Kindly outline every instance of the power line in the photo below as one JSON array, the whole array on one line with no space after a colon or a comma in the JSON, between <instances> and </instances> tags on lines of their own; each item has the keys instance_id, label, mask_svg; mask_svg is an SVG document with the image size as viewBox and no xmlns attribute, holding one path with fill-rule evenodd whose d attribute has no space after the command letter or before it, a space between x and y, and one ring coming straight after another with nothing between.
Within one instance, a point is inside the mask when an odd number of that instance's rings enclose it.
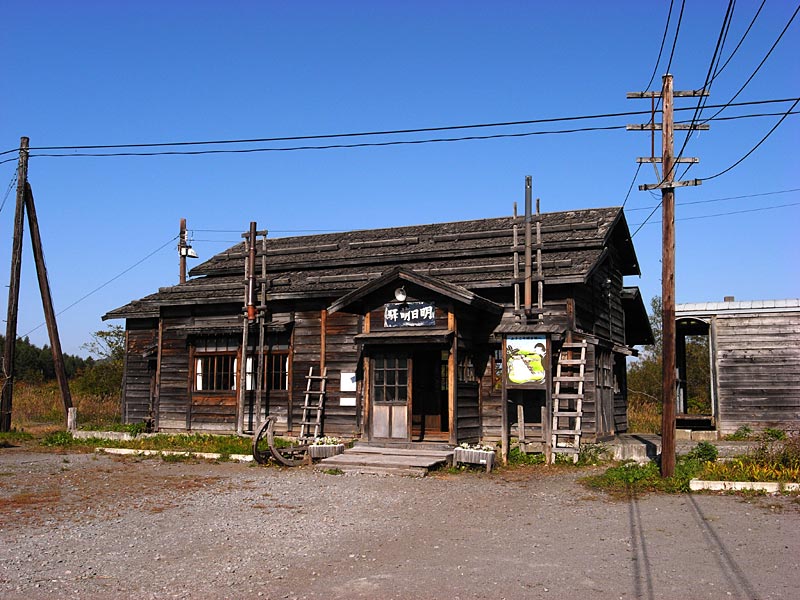
<instances>
[{"instance_id":1,"label":"power line","mask_svg":"<svg viewBox=\"0 0 800 600\"><path fill-rule=\"evenodd\" d=\"M70 158L144 156L177 156L223 154L245 154L269 152L281 152L356 148L379 147L436 143L488 140L494 139L517 138L544 135L558 135L576 133L600 131L609 131L625 129L626 125L612 125L608 126L585 127L567 129L495 134L466 136L446 138L428 138L416 140L401 140L378 142L363 142L351 144L333 144L317 146L312 145L275 148L271 147L195 150L170 150L150 152L78 153L65 154L31 153L30 157ZM746 118L745 114L736 118Z\"/></svg>"},{"instance_id":2,"label":"power line","mask_svg":"<svg viewBox=\"0 0 800 600\"><path fill-rule=\"evenodd\" d=\"M703 200L680 202L676 203L676 205L681 206L712 203L731 200L745 199L750 198L768 196L780 194L796 192L800 191L800 187L791 189L760 193L734 196ZM656 206L651 206L631 208L626 209L629 212L658 208L660 204Z\"/></svg>"},{"instance_id":3,"label":"power line","mask_svg":"<svg viewBox=\"0 0 800 600\"><path fill-rule=\"evenodd\" d=\"M674 220L679 221L697 220L741 214L759 212L797 206L800 206L800 202L764 207L759 207L751 209L746 209L735 211L730 211L712 214L677 218ZM632 239L644 225L648 224L648 220L640 223L638 229L631 236ZM657 224L661 221L652 221L649 224Z\"/></svg>"},{"instance_id":4,"label":"power line","mask_svg":"<svg viewBox=\"0 0 800 600\"><path fill-rule=\"evenodd\" d=\"M677 23L671 51L667 67L665 72L669 74L674 54L676 47L681 25L682 21L683 14L685 6L685 0L682 0L681 7Z\"/></svg>"},{"instance_id":5,"label":"power line","mask_svg":"<svg viewBox=\"0 0 800 600\"><path fill-rule=\"evenodd\" d=\"M303 136L268 137L260 138L165 142L88 145L48 146L33 146L29 150L81 150L104 149L143 148L172 147L256 143L263 143L356 137L364 137L384 135L393 135L455 130L513 126L608 118L643 115L652 113L648 110L631 111L535 119L501 122L456 125L406 129L328 134L319 134ZM787 102L797 98L758 100L733 104L729 106L743 106ZM0 156L18 151L18 147L0 152ZM0 162L1 164L17 159L11 158ZM717 108L723 105L712 105L708 108ZM691 108L680 108L675 110L691 110Z\"/></svg>"},{"instance_id":6,"label":"power line","mask_svg":"<svg viewBox=\"0 0 800 600\"><path fill-rule=\"evenodd\" d=\"M1 204L0 205L0 211L1 213L13 188L17 180L17 173L15 172L10 182Z\"/></svg>"},{"instance_id":7,"label":"power line","mask_svg":"<svg viewBox=\"0 0 800 600\"><path fill-rule=\"evenodd\" d=\"M800 4L799 4L779 35L764 57L756 68L751 74L745 82L734 95L730 98L729 102L725 103L708 121L716 117L722 112L727 109L731 102L736 99L752 80L764 64L778 44L800 10Z\"/></svg>"},{"instance_id":8,"label":"power line","mask_svg":"<svg viewBox=\"0 0 800 600\"><path fill-rule=\"evenodd\" d=\"M176 235L141 259L110 279L59 311L55 316L59 316L118 279L175 241L179 236ZM25 338L35 331L39 329L47 323L43 322L38 325L20 337Z\"/></svg>"},{"instance_id":9,"label":"power line","mask_svg":"<svg viewBox=\"0 0 800 600\"><path fill-rule=\"evenodd\" d=\"M738 51L757 19L767 0L762 0L761 4L757 10L750 23L734 49L725 62L715 73L712 82L721 74Z\"/></svg>"},{"instance_id":10,"label":"power line","mask_svg":"<svg viewBox=\"0 0 800 600\"><path fill-rule=\"evenodd\" d=\"M661 58L671 19L672 9L673 11L674 0L670 0L670 4L666 22L656 62L654 66L653 72L648 83L644 89L647 90L649 89L655 77Z\"/></svg>"},{"instance_id":11,"label":"power line","mask_svg":"<svg viewBox=\"0 0 800 600\"><path fill-rule=\"evenodd\" d=\"M776 130L789 114L792 114L793 109L797 106L800 99L793 103L793 104L789 109L777 122L757 144L738 160L727 168L709 177L702 178L703 182L720 176L728 172L740 164L746 159Z\"/></svg>"}]
</instances>

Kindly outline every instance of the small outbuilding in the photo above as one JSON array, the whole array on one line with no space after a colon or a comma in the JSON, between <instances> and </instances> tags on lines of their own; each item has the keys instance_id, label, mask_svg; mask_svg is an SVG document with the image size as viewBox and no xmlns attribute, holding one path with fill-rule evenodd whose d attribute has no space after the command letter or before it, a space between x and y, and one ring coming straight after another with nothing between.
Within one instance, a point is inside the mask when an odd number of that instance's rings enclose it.
<instances>
[{"instance_id":1,"label":"small outbuilding","mask_svg":"<svg viewBox=\"0 0 800 600\"><path fill-rule=\"evenodd\" d=\"M722 302L689 303L676 305L677 358L679 377L678 414L686 416L687 387L685 341L687 336L708 336L711 394L711 414L706 417L719 436L733 433L742 426L757 432L771 427L794 432L800 430L800 299L741 301L728 297Z\"/></svg>"},{"instance_id":2,"label":"small outbuilding","mask_svg":"<svg viewBox=\"0 0 800 600\"><path fill-rule=\"evenodd\" d=\"M619 208L600 208L488 219L272 239L252 226L244 241L192 269L192 278L109 312L103 319L126 319L126 352L122 404L125 422L151 421L157 431L252 432L268 416L275 416L279 433L299 435L309 397L319 393L315 378L324 377L322 428L325 434L359 439L376 444L503 442L506 449L513 436L534 450L576 452L580 441L597 441L627 431L626 357L636 353L633 346L653 341L645 309L637 289L625 286L622 279L640 273L624 212Z\"/></svg>"}]
</instances>

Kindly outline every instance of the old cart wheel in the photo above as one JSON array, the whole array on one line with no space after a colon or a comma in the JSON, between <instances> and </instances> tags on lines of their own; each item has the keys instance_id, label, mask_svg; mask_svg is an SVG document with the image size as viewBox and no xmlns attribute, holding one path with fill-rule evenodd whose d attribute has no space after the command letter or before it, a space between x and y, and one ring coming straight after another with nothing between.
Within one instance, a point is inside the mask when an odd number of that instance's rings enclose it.
<instances>
[{"instance_id":1,"label":"old cart wheel","mask_svg":"<svg viewBox=\"0 0 800 600\"><path fill-rule=\"evenodd\" d=\"M271 436L274 419L274 417L268 417L260 426L253 439L252 453L255 461L260 464L266 464L271 456L270 445L268 438L268 430Z\"/></svg>"},{"instance_id":2,"label":"old cart wheel","mask_svg":"<svg viewBox=\"0 0 800 600\"><path fill-rule=\"evenodd\" d=\"M261 426L254 439L253 446L253 455L256 461L262 464L266 463L270 455L281 464L288 466L298 466L309 462L308 444L302 443L292 443L282 440L276 444L274 433L275 417L268 417Z\"/></svg>"}]
</instances>

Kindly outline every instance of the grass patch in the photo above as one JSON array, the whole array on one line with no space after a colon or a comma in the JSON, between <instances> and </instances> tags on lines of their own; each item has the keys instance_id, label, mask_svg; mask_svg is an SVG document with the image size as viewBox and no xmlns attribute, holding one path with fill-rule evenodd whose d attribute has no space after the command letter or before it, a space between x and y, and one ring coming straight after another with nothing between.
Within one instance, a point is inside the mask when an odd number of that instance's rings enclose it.
<instances>
[{"instance_id":1,"label":"grass patch","mask_svg":"<svg viewBox=\"0 0 800 600\"><path fill-rule=\"evenodd\" d=\"M796 435L786 438L785 432L780 431L785 439L769 434L760 436L761 441L756 449L747 454L728 461L717 463L707 463L698 477L705 480L744 481L787 482L800 482L800 435Z\"/></svg>"},{"instance_id":2,"label":"grass patch","mask_svg":"<svg viewBox=\"0 0 800 600\"><path fill-rule=\"evenodd\" d=\"M9 432L0 432L0 448L4 447L7 448L13 447L19 443L31 441L33 439L33 435L27 432L13 430Z\"/></svg>"},{"instance_id":3,"label":"grass patch","mask_svg":"<svg viewBox=\"0 0 800 600\"><path fill-rule=\"evenodd\" d=\"M629 404L627 413L629 426L629 431L644 433L660 434L662 422L662 414L660 404L653 402L641 401L637 402L631 401Z\"/></svg>"},{"instance_id":4,"label":"grass patch","mask_svg":"<svg viewBox=\"0 0 800 600\"><path fill-rule=\"evenodd\" d=\"M641 465L630 461L610 468L601 474L587 477L580 481L592 489L603 491L615 497L622 498L638 497L652 492L673 493L679 493L690 492L689 483L702 469L704 464L701 460L682 457L676 462L675 471L673 477L661 478L658 464L651 462Z\"/></svg>"}]
</instances>

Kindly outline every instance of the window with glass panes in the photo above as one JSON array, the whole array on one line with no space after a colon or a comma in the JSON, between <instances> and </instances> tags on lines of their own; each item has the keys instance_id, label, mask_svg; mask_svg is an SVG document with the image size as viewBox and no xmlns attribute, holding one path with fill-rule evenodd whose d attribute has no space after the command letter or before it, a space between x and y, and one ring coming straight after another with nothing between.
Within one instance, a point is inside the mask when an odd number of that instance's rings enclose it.
<instances>
[{"instance_id":1,"label":"window with glass panes","mask_svg":"<svg viewBox=\"0 0 800 600\"><path fill-rule=\"evenodd\" d=\"M403 355L379 355L373 359L373 402L396 403L405 403L408 398L408 358Z\"/></svg>"},{"instance_id":2,"label":"window with glass panes","mask_svg":"<svg viewBox=\"0 0 800 600\"><path fill-rule=\"evenodd\" d=\"M238 339L225 337L212 337L196 341L194 345L194 391L230 391L236 389L237 375L237 355Z\"/></svg>"}]
</instances>

